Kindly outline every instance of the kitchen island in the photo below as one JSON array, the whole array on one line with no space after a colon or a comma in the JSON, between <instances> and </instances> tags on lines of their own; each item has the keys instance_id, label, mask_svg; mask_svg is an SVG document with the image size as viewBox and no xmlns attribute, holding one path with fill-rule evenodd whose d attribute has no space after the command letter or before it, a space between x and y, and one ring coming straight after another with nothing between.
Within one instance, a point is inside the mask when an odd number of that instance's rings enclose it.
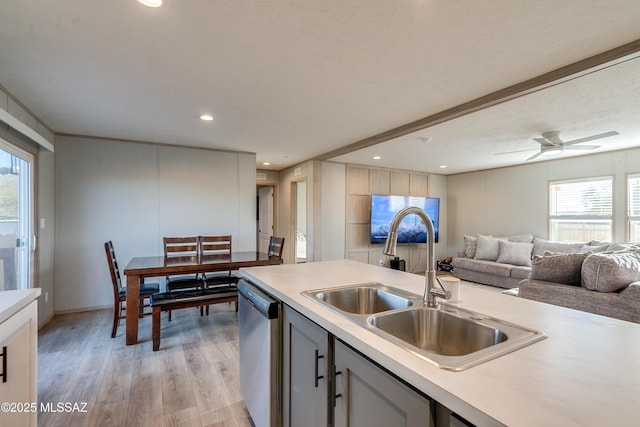
<instances>
[{"instance_id":1,"label":"kitchen island","mask_svg":"<svg viewBox=\"0 0 640 427\"><path fill-rule=\"evenodd\" d=\"M547 338L511 353L459 372L440 369L422 358L354 323L336 312L301 294L309 290L376 282L422 295L425 277L347 260L303 264L248 268L241 271L249 280L413 387L476 425L541 426L616 426L637 425L640 414L640 324L632 323L523 299L471 286L462 286L461 307L544 332Z\"/></svg>"}]
</instances>

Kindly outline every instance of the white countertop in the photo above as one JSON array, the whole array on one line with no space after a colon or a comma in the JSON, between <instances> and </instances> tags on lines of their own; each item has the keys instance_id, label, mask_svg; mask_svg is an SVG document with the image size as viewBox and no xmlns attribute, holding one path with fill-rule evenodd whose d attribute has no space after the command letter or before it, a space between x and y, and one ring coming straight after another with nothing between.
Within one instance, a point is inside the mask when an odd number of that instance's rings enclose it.
<instances>
[{"instance_id":1,"label":"white countertop","mask_svg":"<svg viewBox=\"0 0 640 427\"><path fill-rule=\"evenodd\" d=\"M360 326L318 303L302 295L302 291L370 282L377 282L423 295L425 277L347 260L312 263L249 268L241 270L250 280L429 396L477 425L542 426L618 426L637 425L640 414L640 325L502 294L462 283L461 291L462 307L545 332L547 338L519 350L460 372L443 370Z\"/></svg>"},{"instance_id":2,"label":"white countertop","mask_svg":"<svg viewBox=\"0 0 640 427\"><path fill-rule=\"evenodd\" d=\"M0 323L2 323L38 297L41 293L41 288L33 288L35 289L22 290L0 291Z\"/></svg>"}]
</instances>

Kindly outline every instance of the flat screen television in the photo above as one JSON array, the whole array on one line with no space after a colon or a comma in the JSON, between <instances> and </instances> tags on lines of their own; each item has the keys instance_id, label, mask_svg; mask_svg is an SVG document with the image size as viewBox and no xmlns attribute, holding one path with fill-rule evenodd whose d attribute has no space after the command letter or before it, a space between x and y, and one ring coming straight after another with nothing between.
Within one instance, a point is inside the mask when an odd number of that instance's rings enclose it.
<instances>
[{"instance_id":1,"label":"flat screen television","mask_svg":"<svg viewBox=\"0 0 640 427\"><path fill-rule=\"evenodd\" d=\"M389 230L389 226L394 216L402 209L409 206L415 206L423 209L428 215L432 221L434 228L435 242L438 242L439 226L439 212L440 198L385 195L379 195L373 194L371 200L371 243L385 243ZM427 235L426 226L423 222L420 217L414 214L409 214L402 220L398 229L398 243L426 243L427 239Z\"/></svg>"}]
</instances>

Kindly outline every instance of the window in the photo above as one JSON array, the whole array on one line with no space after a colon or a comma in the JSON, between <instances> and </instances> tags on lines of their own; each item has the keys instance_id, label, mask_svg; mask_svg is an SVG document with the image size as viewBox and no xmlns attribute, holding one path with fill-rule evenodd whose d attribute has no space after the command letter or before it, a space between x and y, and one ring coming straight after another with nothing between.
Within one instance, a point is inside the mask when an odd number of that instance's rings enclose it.
<instances>
[{"instance_id":1,"label":"window","mask_svg":"<svg viewBox=\"0 0 640 427\"><path fill-rule=\"evenodd\" d=\"M0 290L28 289L31 285L34 264L32 255L33 247L32 243L33 227L33 182L31 165L34 157L0 138L0 262Z\"/></svg>"},{"instance_id":2,"label":"window","mask_svg":"<svg viewBox=\"0 0 640 427\"><path fill-rule=\"evenodd\" d=\"M549 184L549 202L550 236L551 240L573 242L586 242L591 240L612 241L612 189L613 179L609 177L584 180L553 182Z\"/></svg>"},{"instance_id":3,"label":"window","mask_svg":"<svg viewBox=\"0 0 640 427\"><path fill-rule=\"evenodd\" d=\"M628 175L627 186L628 195L627 193L628 207L627 211L628 221L628 238L630 242L636 242L640 241L640 174Z\"/></svg>"}]
</instances>

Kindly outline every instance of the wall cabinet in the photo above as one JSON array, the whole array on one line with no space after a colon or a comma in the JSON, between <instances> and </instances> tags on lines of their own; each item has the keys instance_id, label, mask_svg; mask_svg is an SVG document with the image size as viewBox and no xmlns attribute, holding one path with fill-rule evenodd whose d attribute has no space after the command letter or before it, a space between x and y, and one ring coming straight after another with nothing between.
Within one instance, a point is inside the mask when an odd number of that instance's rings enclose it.
<instances>
[{"instance_id":1,"label":"wall cabinet","mask_svg":"<svg viewBox=\"0 0 640 427\"><path fill-rule=\"evenodd\" d=\"M307 426L349 426L353 427L379 425L433 427L432 402L427 398L338 340L322 328L286 305L283 310L283 414L284 426L290 427Z\"/></svg>"},{"instance_id":2,"label":"wall cabinet","mask_svg":"<svg viewBox=\"0 0 640 427\"><path fill-rule=\"evenodd\" d=\"M9 405L0 412L0 425L16 427L27 426L36 426L37 414L37 312L37 302L33 301L0 324L0 376L0 404Z\"/></svg>"}]
</instances>

